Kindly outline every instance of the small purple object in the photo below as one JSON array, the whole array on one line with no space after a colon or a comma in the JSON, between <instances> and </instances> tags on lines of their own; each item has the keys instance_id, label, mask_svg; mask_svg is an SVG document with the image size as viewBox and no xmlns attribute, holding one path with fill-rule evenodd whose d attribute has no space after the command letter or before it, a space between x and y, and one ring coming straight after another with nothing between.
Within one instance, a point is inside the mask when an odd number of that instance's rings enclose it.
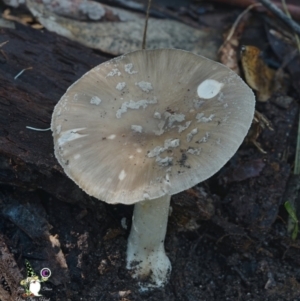
<instances>
[{"instance_id":1,"label":"small purple object","mask_svg":"<svg viewBox=\"0 0 300 301\"><path fill-rule=\"evenodd\" d=\"M51 275L51 270L48 268L43 268L40 272L41 277L45 278L49 278Z\"/></svg>"}]
</instances>

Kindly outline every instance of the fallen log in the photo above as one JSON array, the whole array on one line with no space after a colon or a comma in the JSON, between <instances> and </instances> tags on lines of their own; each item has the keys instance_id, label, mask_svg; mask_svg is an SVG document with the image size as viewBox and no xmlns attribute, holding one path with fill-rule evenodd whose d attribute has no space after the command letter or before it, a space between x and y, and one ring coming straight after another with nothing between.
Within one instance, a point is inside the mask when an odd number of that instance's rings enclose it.
<instances>
[{"instance_id":1,"label":"fallen log","mask_svg":"<svg viewBox=\"0 0 300 301\"><path fill-rule=\"evenodd\" d=\"M82 200L87 197L74 183L65 176L54 156L52 135L51 131L42 132L30 130L25 127L30 126L38 128L49 128L53 109L55 105L68 87L90 69L108 59L108 57L48 31L40 31L21 25L17 25L16 30L0 28L0 44L5 41L10 41L0 48L0 183L31 189L42 189L65 201L73 201ZM19 74L23 69L23 73Z\"/></svg>"}]
</instances>

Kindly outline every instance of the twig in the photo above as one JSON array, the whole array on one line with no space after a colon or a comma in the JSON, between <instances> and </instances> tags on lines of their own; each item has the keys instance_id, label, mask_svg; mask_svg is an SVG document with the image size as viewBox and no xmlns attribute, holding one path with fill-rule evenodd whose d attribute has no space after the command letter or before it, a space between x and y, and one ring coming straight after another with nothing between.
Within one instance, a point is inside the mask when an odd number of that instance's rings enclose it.
<instances>
[{"instance_id":1,"label":"twig","mask_svg":"<svg viewBox=\"0 0 300 301\"><path fill-rule=\"evenodd\" d=\"M272 3L268 0L257 0L261 3L274 14L278 17L287 25L297 33L300 34L300 25L286 15L279 7Z\"/></svg>"},{"instance_id":2,"label":"twig","mask_svg":"<svg viewBox=\"0 0 300 301\"><path fill-rule=\"evenodd\" d=\"M146 47L146 41L147 29L148 25L149 13L152 0L148 0L148 5L146 13L146 17L144 29L143 40L142 45L142 49L145 49Z\"/></svg>"},{"instance_id":3,"label":"twig","mask_svg":"<svg viewBox=\"0 0 300 301\"><path fill-rule=\"evenodd\" d=\"M32 68L33 67L29 67L27 68L26 68L20 71L14 78L15 81L23 72L27 70L31 70Z\"/></svg>"}]
</instances>

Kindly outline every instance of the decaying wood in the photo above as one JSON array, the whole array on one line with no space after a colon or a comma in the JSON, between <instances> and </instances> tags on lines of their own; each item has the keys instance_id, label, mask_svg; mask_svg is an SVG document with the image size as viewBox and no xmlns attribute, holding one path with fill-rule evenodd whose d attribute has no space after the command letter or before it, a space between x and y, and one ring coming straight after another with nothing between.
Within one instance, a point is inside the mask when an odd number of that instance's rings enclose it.
<instances>
[{"instance_id":1,"label":"decaying wood","mask_svg":"<svg viewBox=\"0 0 300 301\"><path fill-rule=\"evenodd\" d=\"M70 180L66 178L54 156L52 136L50 131L44 132L39 132L26 129L26 125L41 128L49 128L52 113L54 106L70 85L90 69L107 59L91 50L47 31L39 31L19 24L16 30L6 29L0 29L0 43L9 40L7 44L2 46L0 56L0 183L24 187L31 189L41 188L62 200L83 200L88 197ZM29 67L33 68L25 71L15 79L16 74Z\"/></svg>"}]
</instances>

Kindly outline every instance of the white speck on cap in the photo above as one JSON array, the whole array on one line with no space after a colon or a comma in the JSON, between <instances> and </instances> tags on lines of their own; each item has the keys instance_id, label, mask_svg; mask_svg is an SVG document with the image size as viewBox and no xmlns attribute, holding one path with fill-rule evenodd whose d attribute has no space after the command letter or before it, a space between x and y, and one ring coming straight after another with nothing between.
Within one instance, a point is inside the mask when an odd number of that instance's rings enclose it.
<instances>
[{"instance_id":1,"label":"white speck on cap","mask_svg":"<svg viewBox=\"0 0 300 301\"><path fill-rule=\"evenodd\" d=\"M125 88L126 84L125 82L120 82L116 85L116 89L120 91L121 91Z\"/></svg>"},{"instance_id":2,"label":"white speck on cap","mask_svg":"<svg viewBox=\"0 0 300 301\"><path fill-rule=\"evenodd\" d=\"M157 162L159 166L165 166L163 167L170 166L172 163L173 158L171 157L166 156L165 158L162 158L159 156L156 157L156 162Z\"/></svg>"},{"instance_id":3,"label":"white speck on cap","mask_svg":"<svg viewBox=\"0 0 300 301\"><path fill-rule=\"evenodd\" d=\"M165 148L161 146L156 146L156 147L148 152L147 156L150 158L158 156L159 154L165 151Z\"/></svg>"},{"instance_id":4,"label":"white speck on cap","mask_svg":"<svg viewBox=\"0 0 300 301\"><path fill-rule=\"evenodd\" d=\"M180 113L179 114L177 113L173 114L169 114L168 119L169 121L168 126L171 127L172 127L174 122L181 122L185 120L185 115Z\"/></svg>"},{"instance_id":5,"label":"white speck on cap","mask_svg":"<svg viewBox=\"0 0 300 301\"><path fill-rule=\"evenodd\" d=\"M166 139L164 143L164 147L167 149L171 147L174 148L178 147L180 144L180 140L178 139Z\"/></svg>"},{"instance_id":6,"label":"white speck on cap","mask_svg":"<svg viewBox=\"0 0 300 301\"><path fill-rule=\"evenodd\" d=\"M122 103L121 108L117 110L116 117L120 119L122 114L127 112L127 109L133 109L138 110L136 109L144 108L145 109L148 105L149 104L155 104L157 103L157 99L155 98L151 100L144 100L134 101L132 100Z\"/></svg>"},{"instance_id":7,"label":"white speck on cap","mask_svg":"<svg viewBox=\"0 0 300 301\"><path fill-rule=\"evenodd\" d=\"M207 142L209 137L209 133L207 131L204 136L197 142L200 143L206 143Z\"/></svg>"},{"instance_id":8,"label":"white speck on cap","mask_svg":"<svg viewBox=\"0 0 300 301\"><path fill-rule=\"evenodd\" d=\"M155 135L159 136L163 134L164 132L164 127L166 122L164 120L162 121L161 121L157 124L158 130L157 130L152 131L156 134Z\"/></svg>"},{"instance_id":9,"label":"white speck on cap","mask_svg":"<svg viewBox=\"0 0 300 301\"><path fill-rule=\"evenodd\" d=\"M161 114L159 112L155 112L153 116L155 119L161 119Z\"/></svg>"},{"instance_id":10,"label":"white speck on cap","mask_svg":"<svg viewBox=\"0 0 300 301\"><path fill-rule=\"evenodd\" d=\"M138 82L134 84L136 85L143 91L147 93L148 93L152 90L153 90L152 84L148 82L142 81Z\"/></svg>"},{"instance_id":11,"label":"white speck on cap","mask_svg":"<svg viewBox=\"0 0 300 301\"><path fill-rule=\"evenodd\" d=\"M107 139L112 140L116 138L116 135L114 134L112 134L108 136Z\"/></svg>"},{"instance_id":12,"label":"white speck on cap","mask_svg":"<svg viewBox=\"0 0 300 301\"><path fill-rule=\"evenodd\" d=\"M194 155L200 155L201 151L201 148L189 148L187 151L187 153Z\"/></svg>"},{"instance_id":13,"label":"white speck on cap","mask_svg":"<svg viewBox=\"0 0 300 301\"><path fill-rule=\"evenodd\" d=\"M184 126L178 125L178 133L180 133L187 129L190 125L191 123L191 121L187 121Z\"/></svg>"},{"instance_id":14,"label":"white speck on cap","mask_svg":"<svg viewBox=\"0 0 300 301\"><path fill-rule=\"evenodd\" d=\"M99 97L95 96L93 96L90 101L91 104L98 105L101 103L101 99Z\"/></svg>"},{"instance_id":15,"label":"white speck on cap","mask_svg":"<svg viewBox=\"0 0 300 301\"><path fill-rule=\"evenodd\" d=\"M213 114L212 113L209 117L205 117L203 113L198 113L196 116L197 121L200 122L206 123L212 121L215 115Z\"/></svg>"},{"instance_id":16,"label":"white speck on cap","mask_svg":"<svg viewBox=\"0 0 300 301\"><path fill-rule=\"evenodd\" d=\"M135 74L139 72L131 70L133 69L133 64L131 63L127 64L124 66L125 73L126 72L129 74Z\"/></svg>"},{"instance_id":17,"label":"white speck on cap","mask_svg":"<svg viewBox=\"0 0 300 301\"><path fill-rule=\"evenodd\" d=\"M122 170L119 175L119 177L118 177L120 181L123 181L125 179L126 175L126 174L125 170Z\"/></svg>"},{"instance_id":18,"label":"white speck on cap","mask_svg":"<svg viewBox=\"0 0 300 301\"><path fill-rule=\"evenodd\" d=\"M131 129L135 132L142 133L143 128L141 127L143 126L137 125L131 125Z\"/></svg>"},{"instance_id":19,"label":"white speck on cap","mask_svg":"<svg viewBox=\"0 0 300 301\"><path fill-rule=\"evenodd\" d=\"M112 77L116 75L119 76L121 75L121 73L117 68L113 68L115 69L111 69L113 70L109 72L106 77Z\"/></svg>"},{"instance_id":20,"label":"white speck on cap","mask_svg":"<svg viewBox=\"0 0 300 301\"><path fill-rule=\"evenodd\" d=\"M187 142L191 142L194 136L198 133L198 129L196 128L194 128L191 132L187 134Z\"/></svg>"},{"instance_id":21,"label":"white speck on cap","mask_svg":"<svg viewBox=\"0 0 300 301\"><path fill-rule=\"evenodd\" d=\"M224 84L217 81L213 79L206 79L206 80L199 84L199 85L197 89L197 93L200 98L206 99L210 99L216 96L221 90L224 85Z\"/></svg>"}]
</instances>

